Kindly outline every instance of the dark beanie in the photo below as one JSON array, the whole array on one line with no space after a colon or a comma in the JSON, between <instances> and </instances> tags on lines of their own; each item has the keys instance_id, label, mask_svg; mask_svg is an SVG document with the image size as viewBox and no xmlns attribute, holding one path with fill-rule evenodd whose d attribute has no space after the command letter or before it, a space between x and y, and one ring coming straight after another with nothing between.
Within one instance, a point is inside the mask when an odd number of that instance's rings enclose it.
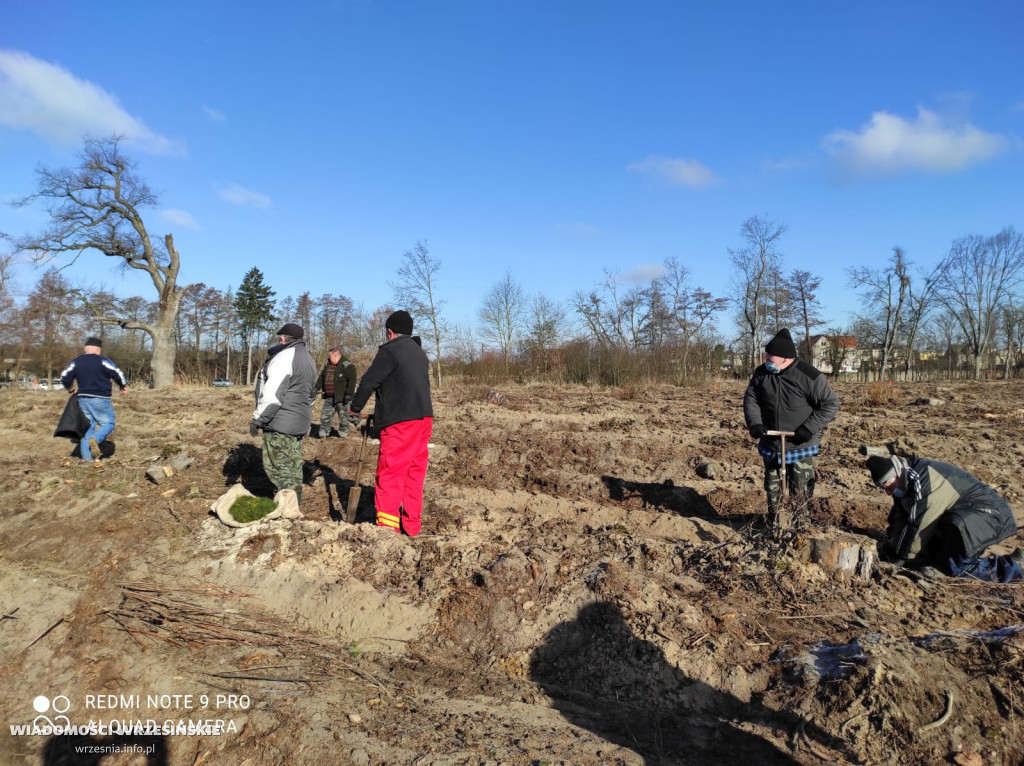
<instances>
[{"instance_id":1,"label":"dark beanie","mask_svg":"<svg viewBox=\"0 0 1024 766\"><path fill-rule=\"evenodd\" d=\"M302 339L304 332L302 327L295 323L287 323L278 330L277 335L282 335L289 336L294 339Z\"/></svg>"},{"instance_id":2,"label":"dark beanie","mask_svg":"<svg viewBox=\"0 0 1024 766\"><path fill-rule=\"evenodd\" d=\"M789 359L795 359L797 356L797 351L788 328L783 328L769 341L765 348L766 353L773 356Z\"/></svg>"},{"instance_id":3,"label":"dark beanie","mask_svg":"<svg viewBox=\"0 0 1024 766\"><path fill-rule=\"evenodd\" d=\"M393 332L403 335L411 335L413 330L413 321L411 316L407 311L399 310L392 313L388 318L386 322L385 327Z\"/></svg>"},{"instance_id":4,"label":"dark beanie","mask_svg":"<svg viewBox=\"0 0 1024 766\"><path fill-rule=\"evenodd\" d=\"M866 463L866 467L870 471L872 479L875 485L879 487L883 486L896 477L896 470L891 458L873 455L867 458Z\"/></svg>"},{"instance_id":5,"label":"dark beanie","mask_svg":"<svg viewBox=\"0 0 1024 766\"><path fill-rule=\"evenodd\" d=\"M99 337L91 336L85 340L84 346L89 346L102 347L102 341Z\"/></svg>"}]
</instances>

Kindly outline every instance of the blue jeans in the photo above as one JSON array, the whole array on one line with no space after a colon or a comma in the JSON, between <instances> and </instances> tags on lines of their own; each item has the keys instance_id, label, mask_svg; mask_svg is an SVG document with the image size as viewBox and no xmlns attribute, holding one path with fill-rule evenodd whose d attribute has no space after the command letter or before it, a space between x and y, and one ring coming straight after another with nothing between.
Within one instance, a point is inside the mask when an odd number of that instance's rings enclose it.
<instances>
[{"instance_id":1,"label":"blue jeans","mask_svg":"<svg viewBox=\"0 0 1024 766\"><path fill-rule=\"evenodd\" d=\"M88 442L90 438L94 438L99 443L103 442L106 438L115 428L115 414L112 402L109 398L85 397L79 396L80 407L90 421L90 428L80 442L80 450L82 458L87 461L92 461L94 457L91 453Z\"/></svg>"},{"instance_id":2,"label":"blue jeans","mask_svg":"<svg viewBox=\"0 0 1024 766\"><path fill-rule=\"evenodd\" d=\"M1008 583L1024 578L1024 572L1010 555L991 555L983 558L980 552L968 556L960 530L953 522L945 523L941 522L934 545L928 552L928 556L934 561L936 566L953 577L970 578L999 583Z\"/></svg>"},{"instance_id":3,"label":"blue jeans","mask_svg":"<svg viewBox=\"0 0 1024 766\"><path fill-rule=\"evenodd\" d=\"M1010 555L992 555L982 558L978 556L972 557L967 557L961 554L956 554L947 559L947 569L952 576L978 579L991 582L1002 583L1013 582L1024 578L1024 573Z\"/></svg>"}]
</instances>

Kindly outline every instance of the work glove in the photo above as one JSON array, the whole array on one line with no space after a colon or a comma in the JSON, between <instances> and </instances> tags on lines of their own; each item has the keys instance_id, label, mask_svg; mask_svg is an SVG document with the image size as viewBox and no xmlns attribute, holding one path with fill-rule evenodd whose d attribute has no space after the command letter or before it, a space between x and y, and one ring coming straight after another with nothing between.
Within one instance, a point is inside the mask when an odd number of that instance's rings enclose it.
<instances>
[{"instance_id":1,"label":"work glove","mask_svg":"<svg viewBox=\"0 0 1024 766\"><path fill-rule=\"evenodd\" d=\"M748 430L751 437L755 439L759 439L764 436L765 430L764 426L761 424L755 424L750 426Z\"/></svg>"},{"instance_id":2,"label":"work glove","mask_svg":"<svg viewBox=\"0 0 1024 766\"><path fill-rule=\"evenodd\" d=\"M349 405L351 401L352 397L350 396L344 396L342 399L342 405L347 408Z\"/></svg>"},{"instance_id":3,"label":"work glove","mask_svg":"<svg viewBox=\"0 0 1024 766\"><path fill-rule=\"evenodd\" d=\"M795 429L793 440L797 443L803 443L812 439L813 433L804 424Z\"/></svg>"},{"instance_id":4,"label":"work glove","mask_svg":"<svg viewBox=\"0 0 1024 766\"><path fill-rule=\"evenodd\" d=\"M351 425L355 426L359 426L361 419L361 413L350 410L347 413L347 417Z\"/></svg>"},{"instance_id":5,"label":"work glove","mask_svg":"<svg viewBox=\"0 0 1024 766\"><path fill-rule=\"evenodd\" d=\"M252 437L256 437L259 432L259 427L256 420L252 419L249 425L249 435Z\"/></svg>"}]
</instances>

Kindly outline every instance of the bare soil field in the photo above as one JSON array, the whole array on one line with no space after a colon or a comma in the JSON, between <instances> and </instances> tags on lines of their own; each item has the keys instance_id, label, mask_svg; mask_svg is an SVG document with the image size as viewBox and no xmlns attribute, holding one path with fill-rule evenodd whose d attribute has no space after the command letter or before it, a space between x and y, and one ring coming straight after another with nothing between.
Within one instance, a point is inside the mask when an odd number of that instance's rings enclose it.
<instances>
[{"instance_id":1,"label":"bare soil field","mask_svg":"<svg viewBox=\"0 0 1024 766\"><path fill-rule=\"evenodd\" d=\"M0 392L0 764L246 764L526 764L893 763L1020 764L1024 758L1024 586L953 580L930 582L888 566L864 578L842 578L805 559L808 539L816 535L881 535L889 502L869 481L858 448L868 444L957 463L1002 491L1022 518L1024 383L1011 382L898 385L871 392L866 384L836 384L843 410L824 436L815 497L782 536L763 529L762 464L742 422L742 381L686 388L501 386L497 391L455 383L435 393L436 415L422 536L398 536L373 526L372 442L355 524L343 521L360 439L305 440L304 518L229 529L210 513L210 504L234 483L265 491L257 440L246 435L253 398L250 389L138 390L114 399L119 423L98 467L80 465L68 441L51 437L66 397L60 393ZM54 735L11 733L31 722L107 726L103 731ZM181 455L193 462L156 484L145 473ZM122 733L115 721L160 725L158 733ZM998 551L1023 544L1020 535Z\"/></svg>"}]
</instances>

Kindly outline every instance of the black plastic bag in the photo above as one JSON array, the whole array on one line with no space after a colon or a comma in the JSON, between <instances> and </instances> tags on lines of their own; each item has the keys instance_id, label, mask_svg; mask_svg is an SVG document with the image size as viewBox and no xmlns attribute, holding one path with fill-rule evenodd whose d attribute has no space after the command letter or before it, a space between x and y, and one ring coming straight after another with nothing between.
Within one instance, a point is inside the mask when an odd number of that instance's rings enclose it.
<instances>
[{"instance_id":1,"label":"black plastic bag","mask_svg":"<svg viewBox=\"0 0 1024 766\"><path fill-rule=\"evenodd\" d=\"M79 404L77 394L71 394L68 400L53 436L67 438L77 442L81 440L89 430L91 424L89 419L82 410Z\"/></svg>"}]
</instances>

